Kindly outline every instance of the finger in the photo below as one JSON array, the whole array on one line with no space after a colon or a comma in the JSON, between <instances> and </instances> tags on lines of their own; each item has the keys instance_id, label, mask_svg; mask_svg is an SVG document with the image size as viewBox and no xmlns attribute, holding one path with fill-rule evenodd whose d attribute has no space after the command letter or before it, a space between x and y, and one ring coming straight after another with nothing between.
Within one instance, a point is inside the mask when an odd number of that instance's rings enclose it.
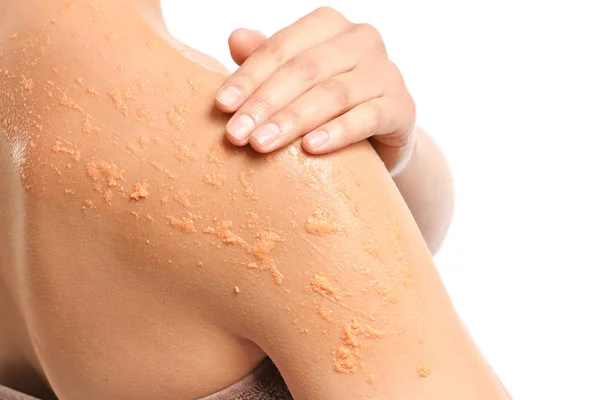
<instances>
[{"instance_id":1,"label":"finger","mask_svg":"<svg viewBox=\"0 0 600 400\"><path fill-rule=\"evenodd\" d=\"M234 31L230 36L228 42L231 56L236 64L241 65L250 55L253 52L262 44L267 40L267 36L260 32L242 28Z\"/></svg>"},{"instance_id":2,"label":"finger","mask_svg":"<svg viewBox=\"0 0 600 400\"><path fill-rule=\"evenodd\" d=\"M374 60L380 61L380 65L387 65L388 61L385 57L385 52L377 51L376 44L380 43L377 33L369 35L364 33L366 28L371 33L370 29L358 25L332 39L308 50L292 58L271 75L264 84L259 87L231 118L226 129L229 140L236 145L245 145L253 129L263 123L317 84L337 75L345 73L354 69L366 58L370 59L368 63L377 65ZM381 72L374 68L373 76L380 76Z\"/></svg>"},{"instance_id":3,"label":"finger","mask_svg":"<svg viewBox=\"0 0 600 400\"><path fill-rule=\"evenodd\" d=\"M335 76L317 85L275 115L251 134L249 141L253 148L260 152L269 152L286 145L302 135L337 117L360 104L383 95L385 89L384 84L384 73L374 74L375 68L358 68L349 72Z\"/></svg>"},{"instance_id":4,"label":"finger","mask_svg":"<svg viewBox=\"0 0 600 400\"><path fill-rule=\"evenodd\" d=\"M302 138L302 146L307 152L315 154L322 154L334 151L372 136L398 133L398 135L406 134L402 127L411 123L406 120L411 119L395 111L402 108L397 106L397 102L387 96L383 96L361 104L335 119L317 128ZM407 135L404 140L408 139Z\"/></svg>"},{"instance_id":5,"label":"finger","mask_svg":"<svg viewBox=\"0 0 600 400\"><path fill-rule=\"evenodd\" d=\"M216 95L216 106L224 112L234 112L272 73L293 56L320 43L330 39L342 31L349 23L343 16L333 9L324 7L313 12L273 35L249 56L240 68L226 80Z\"/></svg>"}]
</instances>

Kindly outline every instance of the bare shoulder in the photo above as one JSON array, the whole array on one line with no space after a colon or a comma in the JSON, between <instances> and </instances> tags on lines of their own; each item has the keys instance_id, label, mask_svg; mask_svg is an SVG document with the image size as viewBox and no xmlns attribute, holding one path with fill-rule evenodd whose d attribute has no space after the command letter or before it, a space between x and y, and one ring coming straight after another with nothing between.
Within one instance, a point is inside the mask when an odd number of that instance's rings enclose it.
<instances>
[{"instance_id":1,"label":"bare shoulder","mask_svg":"<svg viewBox=\"0 0 600 400\"><path fill-rule=\"evenodd\" d=\"M362 398L393 399L401 390L410 398L438 398L443 391L450 398L490 398L489 375L454 312L432 262L431 257L405 202L367 141L328 156L308 157L297 143L267 157L227 145L222 137L226 118L213 110L212 97L223 78L190 62L145 27L120 25L118 15L94 28L94 21L103 18L103 8L79 11L78 18L89 18L89 29L84 29L63 10L48 19L30 42L26 39L9 46L11 62L1 81L8 101L3 107L4 128L11 143L16 143L21 158L15 158L34 211L45 216L33 230L47 248L34 254L33 260L54 260L55 267L43 277L48 280L62 278L56 286L67 290L71 305L84 297L84 289L74 284L75 278L95 279L93 290L122 300L111 303L125 322L129 304L143 303L148 315L162 315L165 321L199 319L218 329L219 338L232 335L255 343L276 362L295 398L327 399ZM80 238L80 253L56 255L74 236ZM98 314L107 317L106 305L97 305ZM168 311L156 305L172 305ZM71 318L79 318L74 306ZM41 223L54 227L50 233Z\"/></svg>"}]
</instances>

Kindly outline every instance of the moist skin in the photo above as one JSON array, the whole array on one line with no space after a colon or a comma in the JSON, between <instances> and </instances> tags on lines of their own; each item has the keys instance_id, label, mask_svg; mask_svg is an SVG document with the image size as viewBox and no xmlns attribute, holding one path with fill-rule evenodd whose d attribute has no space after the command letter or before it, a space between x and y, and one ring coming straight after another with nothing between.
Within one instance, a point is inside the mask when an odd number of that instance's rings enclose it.
<instances>
[{"instance_id":1,"label":"moist skin","mask_svg":"<svg viewBox=\"0 0 600 400\"><path fill-rule=\"evenodd\" d=\"M285 234L269 226L266 217L261 222L256 211L247 211L244 222L235 226L225 207L223 216L216 218L207 217L202 205L214 193L227 193L233 201L252 200L251 210L261 210L261 215L275 214L260 203L258 173L251 168L241 171L238 176L229 174L226 167L237 155L237 151L217 140L208 150L206 145L196 146L203 140L202 132L190 131L196 116L193 100L206 90L197 81L169 76L147 78L132 66L115 65L112 71L101 79L81 73L76 77L62 77L63 72L57 68L55 81L45 83L34 76L12 75L25 95L48 87L50 111L61 110L60 119L72 122L75 138L72 143L63 139L38 138L38 146L49 154L49 160L68 160L84 165L84 175L95 196L80 201L77 206L96 211L99 218L107 218L115 210L122 210L135 217L127 219L132 223L148 223L154 221L169 228L169 234L182 237L180 249L185 250L186 238L216 237L221 244L236 247L244 254L245 272L264 271L269 273L274 284L285 288L290 279L284 274L285 268L277 262L277 254L299 245L286 240ZM332 362L333 370L343 374L355 374L368 359L363 353L369 341L382 338L383 333L362 321L370 321L376 326L385 325L369 313L351 308L340 300L361 293L346 293L343 282L334 281L326 272L318 272L295 283L304 288L309 287L311 296L331 304L319 307L316 314L333 329L340 332L340 343L335 350ZM327 178L333 173L304 153L297 142L274 156L268 155L262 160L275 165L286 157L293 157L301 166L299 178L289 177L290 186L298 184L305 190L314 192L329 202L354 202L347 185L341 184L331 192ZM333 237L343 231L338 216L321 209L300 211L288 222L295 233L302 232L302 236ZM197 165L198 176L207 187L207 191L186 189L185 165ZM384 303L396 303L395 293L380 281L368 287L368 295L381 297ZM110 60L112 52L125 45L127 35L114 31L103 37L110 47L103 52ZM365 241L363 250L380 261L384 261L384 255L379 245L373 241ZM319 332L317 324L307 317L299 333ZM315 315L314 306L298 305L298 312L303 316ZM111 158L105 149L111 147L125 153ZM145 43L147 51L161 52L161 46ZM27 103L26 111L41 112L34 103ZM98 104L109 105L112 113L98 111ZM168 185L156 177L158 171L173 183ZM209 269L212 265L198 260L195 267ZM318 251L320 238L316 239L311 249ZM234 286L234 294L240 294L239 286ZM150 239L140 238L145 243L150 243ZM359 216L356 204L354 216Z\"/></svg>"},{"instance_id":2,"label":"moist skin","mask_svg":"<svg viewBox=\"0 0 600 400\"><path fill-rule=\"evenodd\" d=\"M149 196L148 185L145 181L140 183L136 183L131 192L129 196L131 200L138 201L146 198Z\"/></svg>"},{"instance_id":3,"label":"moist skin","mask_svg":"<svg viewBox=\"0 0 600 400\"><path fill-rule=\"evenodd\" d=\"M333 222L331 217L324 211L319 209L315 211L312 215L308 217L305 223L305 228L308 233L315 235L322 236L337 232L341 229Z\"/></svg>"},{"instance_id":4,"label":"moist skin","mask_svg":"<svg viewBox=\"0 0 600 400\"><path fill-rule=\"evenodd\" d=\"M357 318L353 318L349 323L345 324L340 335L342 343L338 349L334 352L333 361L333 367L335 371L346 374L352 374L358 371L362 357L361 349L363 349L365 339L378 339L383 337L383 334L369 325L363 323Z\"/></svg>"},{"instance_id":5,"label":"moist skin","mask_svg":"<svg viewBox=\"0 0 600 400\"><path fill-rule=\"evenodd\" d=\"M432 371L430 366L427 364L421 364L417 369L417 373L419 377L424 378L426 378L431 375Z\"/></svg>"}]
</instances>

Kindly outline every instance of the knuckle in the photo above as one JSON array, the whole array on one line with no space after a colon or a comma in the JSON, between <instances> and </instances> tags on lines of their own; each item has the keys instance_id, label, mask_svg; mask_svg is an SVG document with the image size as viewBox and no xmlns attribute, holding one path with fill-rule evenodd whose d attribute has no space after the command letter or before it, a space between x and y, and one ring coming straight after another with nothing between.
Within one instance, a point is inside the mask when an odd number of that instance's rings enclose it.
<instances>
[{"instance_id":1,"label":"knuckle","mask_svg":"<svg viewBox=\"0 0 600 400\"><path fill-rule=\"evenodd\" d=\"M390 60L389 63L391 73L395 76L398 77L403 80L401 71L397 64Z\"/></svg>"},{"instance_id":2,"label":"knuckle","mask_svg":"<svg viewBox=\"0 0 600 400\"><path fill-rule=\"evenodd\" d=\"M408 96L407 113L407 114L410 120L413 121L413 125L416 120L417 113L417 109L416 104L413 97L412 97L409 92Z\"/></svg>"},{"instance_id":3,"label":"knuckle","mask_svg":"<svg viewBox=\"0 0 600 400\"><path fill-rule=\"evenodd\" d=\"M372 37L380 37L380 34L377 28L373 25L369 23L360 23L355 26L356 29L360 32Z\"/></svg>"},{"instance_id":4,"label":"knuckle","mask_svg":"<svg viewBox=\"0 0 600 400\"><path fill-rule=\"evenodd\" d=\"M338 120L336 125L333 131L336 132L337 137L341 137L348 136L352 130L353 127L351 122L349 118L345 116Z\"/></svg>"},{"instance_id":5,"label":"knuckle","mask_svg":"<svg viewBox=\"0 0 600 400\"><path fill-rule=\"evenodd\" d=\"M321 6L314 11L314 14L330 18L334 18L340 20L346 20L342 13L339 12L339 11L332 7L328 6Z\"/></svg>"},{"instance_id":6,"label":"knuckle","mask_svg":"<svg viewBox=\"0 0 600 400\"><path fill-rule=\"evenodd\" d=\"M280 66L286 59L286 53L285 49L284 40L280 36L276 34L264 43L260 48L258 52L260 57L270 61Z\"/></svg>"},{"instance_id":7,"label":"knuckle","mask_svg":"<svg viewBox=\"0 0 600 400\"><path fill-rule=\"evenodd\" d=\"M277 118L279 125L286 128L286 130L290 129L297 125L301 120L301 115L300 111L294 108L289 108L280 112L280 114Z\"/></svg>"},{"instance_id":8,"label":"knuckle","mask_svg":"<svg viewBox=\"0 0 600 400\"><path fill-rule=\"evenodd\" d=\"M243 97L251 93L252 88L256 87L256 83L254 78L248 72L237 71L226 80L222 86L224 87L229 86L234 86L240 89Z\"/></svg>"},{"instance_id":9,"label":"knuckle","mask_svg":"<svg viewBox=\"0 0 600 400\"><path fill-rule=\"evenodd\" d=\"M400 94L408 91L406 87L404 79L401 71L397 65L390 60L388 64L389 66L388 70L385 74L389 83L391 83L388 88L390 93L395 92Z\"/></svg>"},{"instance_id":10,"label":"knuckle","mask_svg":"<svg viewBox=\"0 0 600 400\"><path fill-rule=\"evenodd\" d=\"M370 128L369 131L374 135L380 134L383 120L383 113L381 107L375 103L366 103L365 105L368 116L366 117L367 123Z\"/></svg>"},{"instance_id":11,"label":"knuckle","mask_svg":"<svg viewBox=\"0 0 600 400\"><path fill-rule=\"evenodd\" d=\"M248 114L254 118L256 123L258 123L265 118L264 116L268 115L270 111L273 107L273 101L266 97L261 95L255 95L250 98L245 105L244 108Z\"/></svg>"},{"instance_id":12,"label":"knuckle","mask_svg":"<svg viewBox=\"0 0 600 400\"><path fill-rule=\"evenodd\" d=\"M286 68L290 74L300 80L307 81L312 81L317 78L320 69L318 63L312 58L304 56L298 56L293 58L286 64Z\"/></svg>"},{"instance_id":13,"label":"knuckle","mask_svg":"<svg viewBox=\"0 0 600 400\"><path fill-rule=\"evenodd\" d=\"M404 92L408 92L404 78L404 77L400 69L396 64L392 62L392 70L393 78L396 83L400 89Z\"/></svg>"},{"instance_id":14,"label":"knuckle","mask_svg":"<svg viewBox=\"0 0 600 400\"><path fill-rule=\"evenodd\" d=\"M378 50L385 49L385 46L383 38L380 32L373 24L366 23L355 24L354 28L358 33L365 37L371 46L370 47Z\"/></svg>"},{"instance_id":15,"label":"knuckle","mask_svg":"<svg viewBox=\"0 0 600 400\"><path fill-rule=\"evenodd\" d=\"M350 98L348 90L345 84L337 79L332 78L320 84L319 86L322 90L326 92L328 96L334 100L336 104L342 107L346 107L349 103Z\"/></svg>"}]
</instances>

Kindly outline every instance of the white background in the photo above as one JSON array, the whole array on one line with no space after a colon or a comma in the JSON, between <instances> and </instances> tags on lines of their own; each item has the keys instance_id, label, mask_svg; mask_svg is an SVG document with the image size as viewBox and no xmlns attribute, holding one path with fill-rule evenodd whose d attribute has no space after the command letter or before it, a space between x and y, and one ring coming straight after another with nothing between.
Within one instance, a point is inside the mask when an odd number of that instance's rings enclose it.
<instances>
[{"instance_id":1,"label":"white background","mask_svg":"<svg viewBox=\"0 0 600 400\"><path fill-rule=\"evenodd\" d=\"M162 0L168 27L176 37L224 62L232 70L236 67L230 60L226 42L230 32L239 27L258 29L269 35L322 4L334 6L355 22L370 22L379 28L386 40L391 58L398 64L417 103L419 123L435 137L445 151L456 179L456 214L449 236L436 261L458 310L483 351L515 399L600 399L600 292L597 287L600 264L600 156L600 4L597 0L583 1L487 0L333 1L224 1Z\"/></svg>"}]
</instances>

